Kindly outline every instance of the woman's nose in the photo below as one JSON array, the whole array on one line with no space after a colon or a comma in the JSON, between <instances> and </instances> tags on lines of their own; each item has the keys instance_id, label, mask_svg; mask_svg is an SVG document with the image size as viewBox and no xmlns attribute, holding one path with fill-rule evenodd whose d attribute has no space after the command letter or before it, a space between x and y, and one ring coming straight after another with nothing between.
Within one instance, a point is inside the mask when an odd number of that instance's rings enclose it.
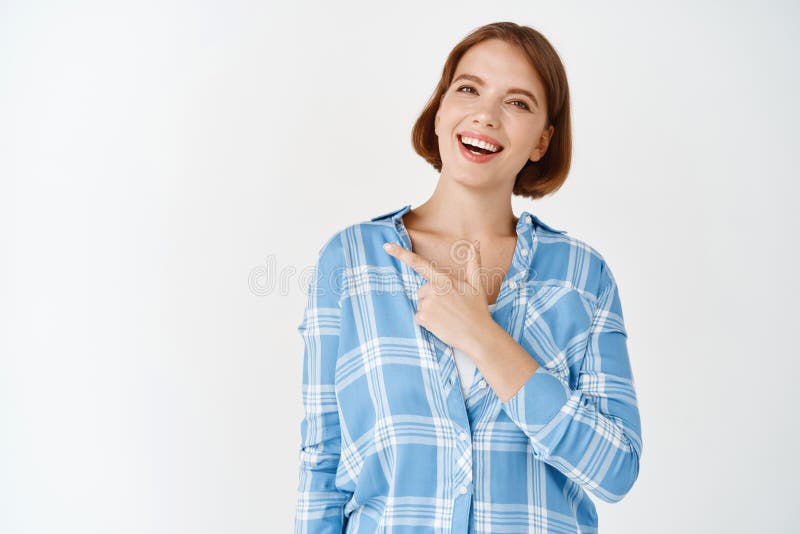
<instances>
[{"instance_id":1,"label":"woman's nose","mask_svg":"<svg viewBox=\"0 0 800 534\"><path fill-rule=\"evenodd\" d=\"M476 110L473 120L474 123L484 124L487 127L498 127L499 119L497 108L495 105L487 102L481 105L480 109Z\"/></svg>"}]
</instances>

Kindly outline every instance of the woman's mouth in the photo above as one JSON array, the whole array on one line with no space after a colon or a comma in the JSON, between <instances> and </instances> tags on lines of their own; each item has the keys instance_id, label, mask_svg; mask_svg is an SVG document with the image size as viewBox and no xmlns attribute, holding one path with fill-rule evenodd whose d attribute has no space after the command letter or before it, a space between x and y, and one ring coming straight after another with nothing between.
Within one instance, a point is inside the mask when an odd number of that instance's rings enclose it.
<instances>
[{"instance_id":1,"label":"woman's mouth","mask_svg":"<svg viewBox=\"0 0 800 534\"><path fill-rule=\"evenodd\" d=\"M473 162L482 163L488 161L502 151L503 147L491 144L478 139L467 136L457 135L461 153L469 160Z\"/></svg>"}]
</instances>

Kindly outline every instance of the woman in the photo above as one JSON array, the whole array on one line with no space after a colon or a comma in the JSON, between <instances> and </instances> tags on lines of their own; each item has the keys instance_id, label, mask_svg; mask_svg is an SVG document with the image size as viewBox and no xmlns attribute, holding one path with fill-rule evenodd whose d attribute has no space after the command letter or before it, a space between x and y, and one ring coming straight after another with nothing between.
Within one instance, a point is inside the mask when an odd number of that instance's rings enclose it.
<instances>
[{"instance_id":1,"label":"woman","mask_svg":"<svg viewBox=\"0 0 800 534\"><path fill-rule=\"evenodd\" d=\"M441 173L434 194L417 209L409 205L339 231L322 246L300 331L304 341L303 399L306 412L301 426L300 477L294 532L423 533L519 532L596 532L598 519L589 494L611 503L623 498L637 478L642 447L640 422L618 289L608 265L598 251L524 211L518 219L511 210L511 194L535 198L554 192L565 182L570 160L569 92L564 69L553 47L534 29L506 22L481 27L456 46L448 58L438 87L413 129L414 148Z\"/></svg>"}]
</instances>

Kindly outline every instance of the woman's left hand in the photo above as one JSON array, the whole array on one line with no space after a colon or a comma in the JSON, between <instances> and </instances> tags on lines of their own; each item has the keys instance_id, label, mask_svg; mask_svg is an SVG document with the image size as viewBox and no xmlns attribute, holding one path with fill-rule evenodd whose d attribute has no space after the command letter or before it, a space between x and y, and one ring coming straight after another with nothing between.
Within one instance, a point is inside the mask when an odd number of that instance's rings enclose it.
<instances>
[{"instance_id":1,"label":"woman's left hand","mask_svg":"<svg viewBox=\"0 0 800 534\"><path fill-rule=\"evenodd\" d=\"M469 243L465 281L436 268L431 261L405 248L393 243L387 243L383 248L391 255L411 267L429 282L418 288L418 308L414 318L416 322L430 331L447 344L467 352L478 343L481 335L496 324L490 314L488 308L488 301L483 282L479 242Z\"/></svg>"}]
</instances>

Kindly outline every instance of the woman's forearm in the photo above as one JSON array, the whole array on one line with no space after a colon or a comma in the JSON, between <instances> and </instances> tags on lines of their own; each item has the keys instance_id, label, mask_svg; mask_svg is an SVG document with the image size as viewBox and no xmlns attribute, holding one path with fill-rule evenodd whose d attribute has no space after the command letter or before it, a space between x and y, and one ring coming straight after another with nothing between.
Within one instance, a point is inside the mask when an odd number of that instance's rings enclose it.
<instances>
[{"instance_id":1,"label":"woman's forearm","mask_svg":"<svg viewBox=\"0 0 800 534\"><path fill-rule=\"evenodd\" d=\"M524 348L497 323L492 320L490 325L480 330L480 334L471 341L465 352L473 358L481 374L501 401L505 402L515 395L537 370L539 365Z\"/></svg>"}]
</instances>

